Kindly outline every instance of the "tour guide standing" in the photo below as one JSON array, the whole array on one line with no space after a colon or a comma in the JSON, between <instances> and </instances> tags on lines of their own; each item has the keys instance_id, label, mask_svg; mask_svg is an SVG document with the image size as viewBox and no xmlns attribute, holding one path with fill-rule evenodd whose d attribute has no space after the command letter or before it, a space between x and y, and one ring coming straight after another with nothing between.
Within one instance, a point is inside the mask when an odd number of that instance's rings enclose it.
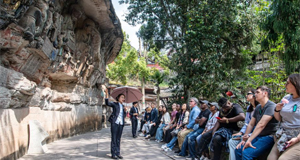
<instances>
[{"instance_id":1,"label":"tour guide standing","mask_svg":"<svg viewBox=\"0 0 300 160\"><path fill-rule=\"evenodd\" d=\"M132 124L132 132L133 138L137 138L136 134L138 121L138 114L139 114L137 106L138 104L138 102L133 102L133 105L131 109L129 115L130 113L130 116Z\"/></svg>"},{"instance_id":2,"label":"tour guide standing","mask_svg":"<svg viewBox=\"0 0 300 160\"><path fill-rule=\"evenodd\" d=\"M126 112L126 108L124 107L122 103L125 101L125 95L123 94L119 94L116 98L117 102L109 102L109 99L108 90L106 90L106 95L105 104L113 108L113 111L111 115L108 120L111 124L111 151L112 159L123 159L123 158L120 154L120 145L121 137L125 121Z\"/></svg>"}]
</instances>

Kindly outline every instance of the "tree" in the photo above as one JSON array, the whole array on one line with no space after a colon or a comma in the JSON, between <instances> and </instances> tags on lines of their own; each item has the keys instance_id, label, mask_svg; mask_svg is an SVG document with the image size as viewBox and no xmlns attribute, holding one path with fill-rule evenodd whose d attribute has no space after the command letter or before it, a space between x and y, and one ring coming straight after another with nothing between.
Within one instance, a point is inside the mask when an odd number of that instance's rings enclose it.
<instances>
[{"instance_id":1,"label":"tree","mask_svg":"<svg viewBox=\"0 0 300 160\"><path fill-rule=\"evenodd\" d=\"M159 104L160 98L160 87L159 85L164 81L168 74L168 72L164 71L160 72L159 70L155 69L154 68L152 75L151 74L152 81L153 81L155 85L157 90L156 89L157 99L157 104Z\"/></svg>"},{"instance_id":2,"label":"tree","mask_svg":"<svg viewBox=\"0 0 300 160\"><path fill-rule=\"evenodd\" d=\"M198 1L199 3L190 10L186 15L188 18L187 26L188 25L186 34L184 38L185 43L179 49L185 51L174 55L173 54L172 60L173 64L170 69L176 71L178 75L172 79L171 85L177 88L177 97L185 96L185 99L189 98L191 94L203 98L216 100L220 95L233 86L233 81L242 78L245 70L251 60L251 55L248 53L251 52L252 43L254 36L253 31L256 25L253 19L254 14L251 11L251 6L252 4L247 1L233 0L228 0L226 1ZM177 84L183 84L181 86Z\"/></svg>"},{"instance_id":3,"label":"tree","mask_svg":"<svg viewBox=\"0 0 300 160\"><path fill-rule=\"evenodd\" d=\"M120 4L129 4L128 11L129 11L126 16L126 20L129 24L133 25L138 24L143 24L141 28L140 34L143 38L143 40L152 41L158 49L160 49L166 46L174 48L181 45L184 36L187 28L186 24L188 20L186 16L187 11L194 7L196 2L192 1L165 0L141 0L137 1L127 0L119 0Z\"/></svg>"},{"instance_id":4,"label":"tree","mask_svg":"<svg viewBox=\"0 0 300 160\"><path fill-rule=\"evenodd\" d=\"M124 41L122 47L122 48L119 54L116 58L114 62L108 65L107 75L108 77L109 78L118 82L120 82L124 85L126 85L128 81L129 78L135 78L144 77L147 81L149 78L150 74L150 70L147 66L143 57L138 57L138 54L136 50L130 44L128 37L125 32L123 32L124 36Z\"/></svg>"},{"instance_id":5,"label":"tree","mask_svg":"<svg viewBox=\"0 0 300 160\"><path fill-rule=\"evenodd\" d=\"M115 81L120 82L124 85L127 85L128 79L133 78L141 81L143 95L145 95L144 87L146 82L147 82L151 79L155 84L158 88L158 101L159 99L159 84L161 84L165 78L168 72L168 69L161 73L158 70L147 67L147 62L149 58L154 60L152 61L161 65L164 67L168 64L168 60L166 56L162 55L162 52L157 52L155 48L150 48L150 51L145 50L142 53L141 46L139 54L131 45L128 39L128 35L124 31L124 40L121 51L117 57L114 62L108 65L107 75L110 79ZM143 103L143 109L145 104ZM144 103L144 96L143 101Z\"/></svg>"},{"instance_id":6,"label":"tree","mask_svg":"<svg viewBox=\"0 0 300 160\"><path fill-rule=\"evenodd\" d=\"M196 1L156 0L146 1L148 0L135 1L123 0L119 2L129 4L128 8L129 12L126 17L127 22L133 25L136 23L144 23L144 29L141 35L149 39L153 38L155 42L159 42L164 46L172 46L176 52L172 56L170 68L175 71L178 75L172 79L171 84L175 89L178 97L184 96L186 101L191 94L208 96L211 92L217 94L216 90L219 88L217 84L221 81L230 82L235 74L241 73L246 66L245 62L250 58L241 51L248 48L253 36L251 32L253 28L251 28L251 19L247 18L249 14L247 13L249 5L247 5L248 1L242 1L236 0L224 1L200 0ZM235 63L238 59L241 63ZM230 63L223 63L225 61Z\"/></svg>"},{"instance_id":7,"label":"tree","mask_svg":"<svg viewBox=\"0 0 300 160\"><path fill-rule=\"evenodd\" d=\"M151 34L150 35L148 34L149 32L147 28L146 29L144 25L143 24L137 33L138 38L139 36L139 56L142 57L146 64L149 62L150 62L161 65L164 69L165 67L166 72L168 72L168 70L166 66L168 65L168 60L167 56L162 54L153 42L153 38ZM141 81L142 91L144 95L145 93L145 81L144 77L141 77ZM153 76L155 82L159 76L155 71L151 73L158 76ZM159 104L159 93L160 91L158 90L157 104ZM145 102L145 98L143 95L143 109L145 106L144 107ZM143 39L143 52L141 42ZM158 83L158 85L162 83L162 82L156 82L156 84ZM159 85L158 88L159 90Z\"/></svg>"},{"instance_id":8,"label":"tree","mask_svg":"<svg viewBox=\"0 0 300 160\"><path fill-rule=\"evenodd\" d=\"M252 12L253 11L256 16L252 17L259 27L256 27L254 33L255 35L252 50L248 53L253 55L253 63L248 66L244 73L243 79L233 81L233 85L234 87L230 90L234 91L234 92L238 99L242 99L247 91L251 88L255 88L259 86L264 85L268 86L272 90L271 99L275 102L279 102L281 98L285 95L284 87L286 78L286 74L284 71L284 62L280 56L285 50L285 46L283 37L281 36L275 41L271 43L266 47L262 46L265 42L269 32L264 29L266 20L271 14L270 5L270 1L266 0L259 0L254 3ZM255 56L261 56L262 61L262 70L254 70L254 64L256 63Z\"/></svg>"},{"instance_id":9,"label":"tree","mask_svg":"<svg viewBox=\"0 0 300 160\"><path fill-rule=\"evenodd\" d=\"M284 62L286 72L288 75L296 71L300 71L300 44L299 46L300 38L300 20L299 22L300 16L300 0L296 0L292 1L288 0L274 0L270 7L271 13L265 20L264 24L262 25L262 29L264 29L268 34L262 45L264 49L268 50L270 48L282 37L284 41L285 47L285 52L280 53L280 57Z\"/></svg>"},{"instance_id":10,"label":"tree","mask_svg":"<svg viewBox=\"0 0 300 160\"><path fill-rule=\"evenodd\" d=\"M266 55L268 57L270 66L264 71L265 73L263 78L262 73L263 75L262 71L249 70L248 68L246 71L246 75L245 81L240 81L239 83L235 82L235 86L240 86L240 90L247 92L247 89L252 88L256 89L258 86L265 85L269 88L271 89L272 93L270 99L275 102L279 102L283 98L286 93L285 92L285 85L286 81L285 81L287 77L285 72L283 68L282 67L283 63L281 59L279 57L277 53L267 52Z\"/></svg>"}]
</instances>

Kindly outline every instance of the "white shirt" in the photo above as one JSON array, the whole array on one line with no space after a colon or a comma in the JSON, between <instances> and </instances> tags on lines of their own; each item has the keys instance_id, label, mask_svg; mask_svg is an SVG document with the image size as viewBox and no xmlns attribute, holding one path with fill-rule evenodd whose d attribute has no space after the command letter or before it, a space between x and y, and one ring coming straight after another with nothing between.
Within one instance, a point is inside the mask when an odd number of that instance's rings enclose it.
<instances>
[{"instance_id":1,"label":"white shirt","mask_svg":"<svg viewBox=\"0 0 300 160\"><path fill-rule=\"evenodd\" d=\"M171 115L167 112L162 116L161 121L165 124L169 124L171 119L170 116Z\"/></svg>"},{"instance_id":2,"label":"white shirt","mask_svg":"<svg viewBox=\"0 0 300 160\"><path fill-rule=\"evenodd\" d=\"M212 113L210 113L209 118L206 125L207 131L213 128L218 119L214 117L218 117L219 115L219 111L217 111L213 116Z\"/></svg>"},{"instance_id":3,"label":"white shirt","mask_svg":"<svg viewBox=\"0 0 300 160\"><path fill-rule=\"evenodd\" d=\"M123 105L120 103L119 102L120 112L117 119L115 123L118 124L123 125Z\"/></svg>"}]
</instances>

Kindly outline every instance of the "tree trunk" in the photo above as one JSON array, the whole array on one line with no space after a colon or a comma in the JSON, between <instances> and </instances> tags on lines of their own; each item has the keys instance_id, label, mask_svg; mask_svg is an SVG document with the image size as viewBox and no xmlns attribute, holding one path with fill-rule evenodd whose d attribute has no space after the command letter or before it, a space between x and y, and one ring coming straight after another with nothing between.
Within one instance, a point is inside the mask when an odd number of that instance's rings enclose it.
<instances>
[{"instance_id":1,"label":"tree trunk","mask_svg":"<svg viewBox=\"0 0 300 160\"><path fill-rule=\"evenodd\" d=\"M189 86L187 89L187 102L186 102L189 107L191 107L189 105L189 101L191 97L191 94Z\"/></svg>"},{"instance_id":2,"label":"tree trunk","mask_svg":"<svg viewBox=\"0 0 300 160\"><path fill-rule=\"evenodd\" d=\"M142 100L142 109L143 109L147 108L144 106L146 105L145 102L145 80L143 76L141 79L142 95L143 93ZM139 38L139 55L140 57L145 55L142 54L141 39L142 38Z\"/></svg>"},{"instance_id":3,"label":"tree trunk","mask_svg":"<svg viewBox=\"0 0 300 160\"><path fill-rule=\"evenodd\" d=\"M157 86L157 106L159 106L160 102L159 104L160 100L160 88L161 87ZM166 105L166 107L167 107L167 106Z\"/></svg>"},{"instance_id":4,"label":"tree trunk","mask_svg":"<svg viewBox=\"0 0 300 160\"><path fill-rule=\"evenodd\" d=\"M141 48L142 50L141 43L141 38L139 36L139 57L143 56L142 55L142 53Z\"/></svg>"},{"instance_id":5,"label":"tree trunk","mask_svg":"<svg viewBox=\"0 0 300 160\"><path fill-rule=\"evenodd\" d=\"M262 61L263 75L263 85L265 85L265 72L264 59L264 53L262 53Z\"/></svg>"},{"instance_id":6,"label":"tree trunk","mask_svg":"<svg viewBox=\"0 0 300 160\"><path fill-rule=\"evenodd\" d=\"M145 109L145 81L143 76L141 80L142 94L143 94L142 101L142 109Z\"/></svg>"}]
</instances>

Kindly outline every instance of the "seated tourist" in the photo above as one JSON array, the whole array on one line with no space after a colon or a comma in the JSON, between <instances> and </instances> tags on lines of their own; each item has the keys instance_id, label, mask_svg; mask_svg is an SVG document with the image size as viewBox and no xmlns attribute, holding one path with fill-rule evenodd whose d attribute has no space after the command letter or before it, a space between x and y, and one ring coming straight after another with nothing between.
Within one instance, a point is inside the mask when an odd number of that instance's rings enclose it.
<instances>
[{"instance_id":1,"label":"seated tourist","mask_svg":"<svg viewBox=\"0 0 300 160\"><path fill-rule=\"evenodd\" d=\"M196 140L197 144L196 151L196 157L200 157L201 160L208 159L209 159L209 154L207 145L206 147L202 152L198 150L200 150L200 146L197 145L201 142L200 141L201 137L204 133L209 132L212 130L216 123L218 119L216 117L220 116L219 115L219 107L217 102L211 102L213 103L208 103L209 105L209 109L211 113L210 114L206 125L204 130L201 134L197 136ZM189 146L190 148L190 145Z\"/></svg>"},{"instance_id":2,"label":"seated tourist","mask_svg":"<svg viewBox=\"0 0 300 160\"><path fill-rule=\"evenodd\" d=\"M193 131L193 126L194 128L195 121L198 116L200 112L200 110L198 106L198 99L194 97L191 97L189 103L191 108L191 112L189 116L189 123L186 125L184 127L181 131L178 132L178 145L180 149L180 150L176 152L179 153L182 148L181 149L184 140L186 136L187 135L191 132ZM178 156L182 156L179 154L178 154ZM186 149L185 147L184 149Z\"/></svg>"},{"instance_id":3,"label":"seated tourist","mask_svg":"<svg viewBox=\"0 0 300 160\"><path fill-rule=\"evenodd\" d=\"M145 137L147 133L148 135L151 128L153 124L154 125L157 120L158 116L158 112L155 106L155 103L151 103L151 109L150 118L150 122L145 124L144 124L146 131Z\"/></svg>"},{"instance_id":4,"label":"seated tourist","mask_svg":"<svg viewBox=\"0 0 300 160\"><path fill-rule=\"evenodd\" d=\"M276 142L273 147L269 155L268 160L294 160L299 159L300 155L299 149L300 147L300 89L300 74L293 74L288 77L285 87L287 93L290 93L290 95L285 96L281 103L277 104L275 109L274 116L280 123L279 129L277 131L275 136Z\"/></svg>"},{"instance_id":5,"label":"seated tourist","mask_svg":"<svg viewBox=\"0 0 300 160\"><path fill-rule=\"evenodd\" d=\"M138 131L138 132L142 132L143 125L144 125L146 121L145 122L145 117L146 113L143 109L142 112L139 118L140 118L140 127Z\"/></svg>"},{"instance_id":6,"label":"seated tourist","mask_svg":"<svg viewBox=\"0 0 300 160\"><path fill-rule=\"evenodd\" d=\"M158 128L157 129L156 133L156 137L155 137L157 142L159 142L163 141L163 128L169 124L171 119L170 120L170 115L167 111L167 108L164 106L162 106L162 117L160 121L161 121Z\"/></svg>"},{"instance_id":7,"label":"seated tourist","mask_svg":"<svg viewBox=\"0 0 300 160\"><path fill-rule=\"evenodd\" d=\"M187 158L191 159L195 159L195 143L196 137L202 133L205 128L205 126L210 114L210 112L208 108L208 101L204 100L202 101L200 101L200 107L201 111L197 118L196 117L195 123L193 129L193 131L188 134L185 138L181 148L181 153L180 151L179 156L186 156L186 147L188 147L189 152L190 156Z\"/></svg>"},{"instance_id":8,"label":"seated tourist","mask_svg":"<svg viewBox=\"0 0 300 160\"><path fill-rule=\"evenodd\" d=\"M166 131L167 130L171 127L169 126L173 126L173 123L176 117L177 111L176 103L173 103L172 106L171 119L170 123L163 128L164 135Z\"/></svg>"},{"instance_id":9,"label":"seated tourist","mask_svg":"<svg viewBox=\"0 0 300 160\"><path fill-rule=\"evenodd\" d=\"M149 134L149 127L148 127L150 123L151 112L152 108L151 107L147 107L146 110L145 117L145 121L146 121L144 125L143 124L142 133L138 136L145 136L148 132Z\"/></svg>"},{"instance_id":10,"label":"seated tourist","mask_svg":"<svg viewBox=\"0 0 300 160\"><path fill-rule=\"evenodd\" d=\"M146 137L146 139L150 139L151 137L155 136L157 129L159 126L161 122L161 120L163 113L163 107L161 104L159 107L159 115L156 119L156 120L151 127L149 131L149 133Z\"/></svg>"},{"instance_id":11,"label":"seated tourist","mask_svg":"<svg viewBox=\"0 0 300 160\"><path fill-rule=\"evenodd\" d=\"M236 146L241 142L242 137L246 131L246 129L248 125L249 124L253 114L256 107L259 103L255 100L255 89L251 89L251 90L247 92L246 99L250 104L247 108L245 120L244 126L242 128L238 133L232 135L232 137L229 141L228 145L229 145L230 152L229 157L230 155L230 160L236 160L235 153Z\"/></svg>"},{"instance_id":12,"label":"seated tourist","mask_svg":"<svg viewBox=\"0 0 300 160\"><path fill-rule=\"evenodd\" d=\"M214 154L213 159L215 160L219 160L221 156L221 151L223 146L227 147L226 148L226 151L229 152L228 145L227 145L232 135L234 130L238 131L239 129L238 125L237 124L238 121L244 121L245 117L245 115L242 108L237 104L232 103L228 100L226 98L222 98L218 101L218 105L223 108L220 112L218 119L213 129L209 132L204 133L202 136L198 145L200 148L200 153L202 153L204 149L206 149L207 145L209 145L210 150L215 153Z\"/></svg>"},{"instance_id":13,"label":"seated tourist","mask_svg":"<svg viewBox=\"0 0 300 160\"><path fill-rule=\"evenodd\" d=\"M176 104L176 110L177 112L175 117L170 123L168 126L168 130L167 128L163 129L165 130L164 135L164 141L165 143L169 143L171 141L172 137L171 132L176 128L178 120L179 120L181 110L181 106L178 104Z\"/></svg>"},{"instance_id":14,"label":"seated tourist","mask_svg":"<svg viewBox=\"0 0 300 160\"><path fill-rule=\"evenodd\" d=\"M276 104L268 99L271 94L271 90L265 86L261 86L256 89L255 97L259 104L255 109L254 113L248 125L245 133L242 140L235 151L236 159L239 160L243 159L244 160L251 160L269 152L273 146L274 142L273 136L276 131L277 121L274 117L274 111ZM249 133L253 130L252 135L249 137ZM254 130L252 129L256 126Z\"/></svg>"},{"instance_id":15,"label":"seated tourist","mask_svg":"<svg viewBox=\"0 0 300 160\"><path fill-rule=\"evenodd\" d=\"M178 139L177 135L179 131L183 129L186 124L188 124L189 114L189 112L187 110L187 105L185 104L183 104L181 110L180 114L180 118L178 120L176 128L170 133L174 135L172 139L168 144L164 145L162 145L162 149L164 149L166 151L172 151L172 150L176 144L176 143Z\"/></svg>"}]
</instances>

